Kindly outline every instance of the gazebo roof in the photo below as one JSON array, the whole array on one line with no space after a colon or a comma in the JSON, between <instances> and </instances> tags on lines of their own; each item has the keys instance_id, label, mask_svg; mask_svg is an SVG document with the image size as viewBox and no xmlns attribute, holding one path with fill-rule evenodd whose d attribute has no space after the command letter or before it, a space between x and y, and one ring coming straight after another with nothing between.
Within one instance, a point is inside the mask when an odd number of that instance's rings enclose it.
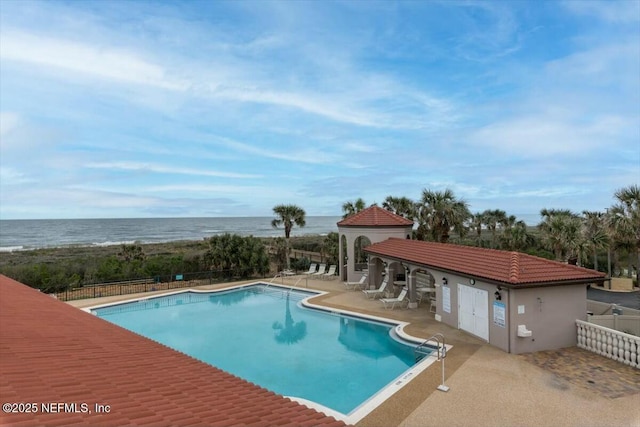
<instances>
[{"instance_id":1,"label":"gazebo roof","mask_svg":"<svg viewBox=\"0 0 640 427\"><path fill-rule=\"evenodd\" d=\"M413 221L374 205L367 208L342 220L337 223L338 227L372 227L376 226L391 227L406 227L413 226Z\"/></svg>"},{"instance_id":2,"label":"gazebo roof","mask_svg":"<svg viewBox=\"0 0 640 427\"><path fill-rule=\"evenodd\" d=\"M382 242L376 243L365 248L365 252L372 254L410 262L427 267L457 273L468 276L488 279L519 287L529 287L559 284L600 282L604 280L605 274L597 271L546 259L514 251L506 251L451 244L394 238L390 238Z\"/></svg>"}]
</instances>

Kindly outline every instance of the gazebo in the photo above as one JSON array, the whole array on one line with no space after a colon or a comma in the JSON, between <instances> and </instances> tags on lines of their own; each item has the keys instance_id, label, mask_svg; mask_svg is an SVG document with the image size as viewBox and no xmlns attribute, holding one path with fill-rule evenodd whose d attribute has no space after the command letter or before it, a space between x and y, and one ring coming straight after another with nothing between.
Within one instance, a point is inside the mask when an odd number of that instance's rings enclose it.
<instances>
[{"instance_id":1,"label":"gazebo","mask_svg":"<svg viewBox=\"0 0 640 427\"><path fill-rule=\"evenodd\" d=\"M381 242L393 237L405 239L410 239L414 223L410 220L374 205L344 219L337 223L339 236L339 259L341 263L340 276L342 280L352 282L359 281L363 274L370 272L369 276L370 280L369 285L378 285L381 280L380 272L386 268L382 262L370 264L368 257L363 248L375 243Z\"/></svg>"}]
</instances>

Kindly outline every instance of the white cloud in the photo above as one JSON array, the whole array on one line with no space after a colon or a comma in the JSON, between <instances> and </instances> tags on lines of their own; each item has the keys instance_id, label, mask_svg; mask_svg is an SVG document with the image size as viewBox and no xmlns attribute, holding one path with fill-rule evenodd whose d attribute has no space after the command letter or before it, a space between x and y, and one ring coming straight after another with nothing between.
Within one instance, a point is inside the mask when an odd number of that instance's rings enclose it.
<instances>
[{"instance_id":1,"label":"white cloud","mask_svg":"<svg viewBox=\"0 0 640 427\"><path fill-rule=\"evenodd\" d=\"M567 200L572 209L595 201L583 188L595 189L610 203L609 189L638 181L638 95L640 91L637 30L624 15L634 12L638 4L578 2L567 4L570 11L521 4L453 1L389 4L329 3L209 3L203 10L196 4L57 3L8 2L1 17L0 58L2 62L0 133L2 145L2 211L26 217L47 211L54 215L98 215L143 216L150 214L190 215L204 213L265 215L276 202L298 203L310 212L339 213L341 203L360 197L381 203L387 195L419 196L422 189L452 188L459 197L512 211L509 202L526 212L537 211L548 201Z\"/></svg>"},{"instance_id":2,"label":"white cloud","mask_svg":"<svg viewBox=\"0 0 640 427\"><path fill-rule=\"evenodd\" d=\"M571 154L577 156L582 156L598 148L606 149L612 146L612 138L617 136L625 130L630 130L634 124L617 117L601 117L585 122L541 114L534 113L497 122L483 127L471 134L469 138L469 142L492 148L499 152L512 154L522 157L550 157L560 154Z\"/></svg>"},{"instance_id":3,"label":"white cloud","mask_svg":"<svg viewBox=\"0 0 640 427\"><path fill-rule=\"evenodd\" d=\"M170 185L162 185L142 187L137 190L141 192L166 193L192 193L215 194L221 193L236 194L246 193L247 195L254 194L261 194L268 190L269 187L233 185L221 185L199 184L172 184Z\"/></svg>"},{"instance_id":4,"label":"white cloud","mask_svg":"<svg viewBox=\"0 0 640 427\"><path fill-rule=\"evenodd\" d=\"M124 162L99 162L89 163L83 166L87 168L134 171L167 174L178 174L200 176L247 179L252 178L260 178L262 175L254 174L246 174L189 168L172 167L156 164L122 161Z\"/></svg>"},{"instance_id":5,"label":"white cloud","mask_svg":"<svg viewBox=\"0 0 640 427\"><path fill-rule=\"evenodd\" d=\"M23 184L30 183L34 182L34 180L23 173L11 167L6 166L2 166L0 169L0 180L4 186Z\"/></svg>"},{"instance_id":6,"label":"white cloud","mask_svg":"<svg viewBox=\"0 0 640 427\"><path fill-rule=\"evenodd\" d=\"M637 0L611 1L607 0L603 1L592 0L586 1L574 1L563 1L562 5L570 11L576 14L589 16L611 23L635 23L640 21L640 4Z\"/></svg>"},{"instance_id":7,"label":"white cloud","mask_svg":"<svg viewBox=\"0 0 640 427\"><path fill-rule=\"evenodd\" d=\"M238 152L255 155L262 157L288 161L315 164L324 164L335 161L335 156L325 152L320 151L315 147L313 148L293 149L289 152L278 151L277 147L269 148L262 148L226 138L218 138L221 144Z\"/></svg>"},{"instance_id":8,"label":"white cloud","mask_svg":"<svg viewBox=\"0 0 640 427\"><path fill-rule=\"evenodd\" d=\"M128 83L152 86L164 89L177 90L184 90L188 87L185 82L170 78L163 67L144 60L134 53L121 49L105 46L96 46L73 41L59 39L18 31L3 30L0 36L0 58L4 61L18 61L41 66L58 68L95 77Z\"/></svg>"},{"instance_id":9,"label":"white cloud","mask_svg":"<svg viewBox=\"0 0 640 427\"><path fill-rule=\"evenodd\" d=\"M3 146L5 143L4 137L5 137L12 131L18 127L20 123L20 117L18 114L10 112L0 112L0 138L2 138L1 142Z\"/></svg>"},{"instance_id":10,"label":"white cloud","mask_svg":"<svg viewBox=\"0 0 640 427\"><path fill-rule=\"evenodd\" d=\"M587 84L593 87L599 87L610 84L618 87L623 86L633 86L637 88L640 84L638 77L640 70L640 65L638 61L639 41L635 37L630 40L619 41L615 43L610 42L592 46L559 59L549 62L546 67L543 76L548 80L562 82L571 86L578 84Z\"/></svg>"}]
</instances>

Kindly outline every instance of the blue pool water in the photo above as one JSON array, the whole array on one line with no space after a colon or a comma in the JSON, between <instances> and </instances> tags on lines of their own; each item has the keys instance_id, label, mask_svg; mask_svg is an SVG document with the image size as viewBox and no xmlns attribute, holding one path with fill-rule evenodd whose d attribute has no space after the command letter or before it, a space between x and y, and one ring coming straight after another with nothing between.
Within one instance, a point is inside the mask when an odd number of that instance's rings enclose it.
<instances>
[{"instance_id":1,"label":"blue pool water","mask_svg":"<svg viewBox=\"0 0 640 427\"><path fill-rule=\"evenodd\" d=\"M389 333L396 325L374 322L301 307L298 302L312 294L258 285L225 292L207 293L188 292L92 310L100 317L166 345L282 395L299 397L319 403L344 414L348 414L415 363L413 347L394 340Z\"/></svg>"}]
</instances>

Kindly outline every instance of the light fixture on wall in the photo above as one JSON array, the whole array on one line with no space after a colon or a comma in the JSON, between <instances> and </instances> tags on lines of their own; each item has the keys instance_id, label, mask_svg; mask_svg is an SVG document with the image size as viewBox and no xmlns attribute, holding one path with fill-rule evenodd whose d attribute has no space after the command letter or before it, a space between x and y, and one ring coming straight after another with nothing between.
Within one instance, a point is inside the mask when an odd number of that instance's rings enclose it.
<instances>
[{"instance_id":1,"label":"light fixture on wall","mask_svg":"<svg viewBox=\"0 0 640 427\"><path fill-rule=\"evenodd\" d=\"M502 299L501 292L502 288L499 286L498 285L496 292L494 294L495 300L500 301Z\"/></svg>"},{"instance_id":2,"label":"light fixture on wall","mask_svg":"<svg viewBox=\"0 0 640 427\"><path fill-rule=\"evenodd\" d=\"M448 281L446 277L443 277L442 280L443 285L447 285L448 283Z\"/></svg>"}]
</instances>

